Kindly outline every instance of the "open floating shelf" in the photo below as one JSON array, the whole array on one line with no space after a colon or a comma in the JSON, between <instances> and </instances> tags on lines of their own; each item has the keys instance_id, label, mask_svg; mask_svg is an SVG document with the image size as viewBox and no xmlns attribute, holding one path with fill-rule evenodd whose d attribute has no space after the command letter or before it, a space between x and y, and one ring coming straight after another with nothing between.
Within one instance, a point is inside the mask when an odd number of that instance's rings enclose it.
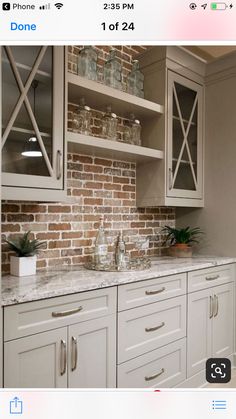
<instances>
[{"instance_id":1,"label":"open floating shelf","mask_svg":"<svg viewBox=\"0 0 236 419\"><path fill-rule=\"evenodd\" d=\"M84 154L90 154L88 155L107 157L115 159L131 161L142 162L153 160L158 160L163 159L164 155L162 151L145 147L138 146L125 143L121 142L113 141L97 137L87 136L80 134L67 131L67 137L68 147L69 151Z\"/></svg>"},{"instance_id":2,"label":"open floating shelf","mask_svg":"<svg viewBox=\"0 0 236 419\"><path fill-rule=\"evenodd\" d=\"M105 85L68 72L67 74L68 86L68 101L77 104L80 97L85 97L87 105L94 109L103 110L105 111L107 105L111 105L113 113L114 111L119 116L124 117L128 117L130 113L134 113L137 118L141 118L154 117L164 113L164 107L158 104L115 89Z\"/></svg>"}]
</instances>

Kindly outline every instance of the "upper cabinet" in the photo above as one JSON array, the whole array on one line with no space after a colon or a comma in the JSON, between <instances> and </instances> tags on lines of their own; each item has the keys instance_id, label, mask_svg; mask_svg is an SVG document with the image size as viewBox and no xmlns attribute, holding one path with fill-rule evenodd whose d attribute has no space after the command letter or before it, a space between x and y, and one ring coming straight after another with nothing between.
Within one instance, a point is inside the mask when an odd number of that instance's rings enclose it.
<instances>
[{"instance_id":1,"label":"upper cabinet","mask_svg":"<svg viewBox=\"0 0 236 419\"><path fill-rule=\"evenodd\" d=\"M149 144L154 148L158 143L158 148L165 152L163 161L150 164L142 164L137 167L137 205L141 207L150 206L167 206L200 207L204 206L203 191L203 146L204 134L203 130L204 118L204 86L205 64L197 58L181 48L175 47L154 47L143 54L140 58L142 69L145 75L146 87L146 93L150 98L163 104L165 111L156 126L150 125L147 135Z\"/></svg>"},{"instance_id":2,"label":"upper cabinet","mask_svg":"<svg viewBox=\"0 0 236 419\"><path fill-rule=\"evenodd\" d=\"M40 200L54 201L61 200L65 197L65 155L64 132L64 88L65 60L63 47L41 46L7 46L2 48L2 171L3 199Z\"/></svg>"}]
</instances>

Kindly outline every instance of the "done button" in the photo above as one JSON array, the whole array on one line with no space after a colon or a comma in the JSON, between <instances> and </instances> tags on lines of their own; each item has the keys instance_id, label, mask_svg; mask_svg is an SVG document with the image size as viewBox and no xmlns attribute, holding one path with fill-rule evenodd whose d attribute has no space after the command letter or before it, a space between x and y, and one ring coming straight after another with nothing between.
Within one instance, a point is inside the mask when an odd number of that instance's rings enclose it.
<instances>
[{"instance_id":1,"label":"done button","mask_svg":"<svg viewBox=\"0 0 236 419\"><path fill-rule=\"evenodd\" d=\"M10 29L12 31L35 31L37 28L36 24L30 24L26 23L26 24L21 23L11 22Z\"/></svg>"}]
</instances>

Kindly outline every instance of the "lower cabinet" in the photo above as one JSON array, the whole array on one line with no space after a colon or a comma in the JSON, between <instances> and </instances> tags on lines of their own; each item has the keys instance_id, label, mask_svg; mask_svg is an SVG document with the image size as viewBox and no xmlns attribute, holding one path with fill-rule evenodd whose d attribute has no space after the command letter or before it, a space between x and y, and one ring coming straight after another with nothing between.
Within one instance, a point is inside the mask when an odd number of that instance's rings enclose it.
<instances>
[{"instance_id":1,"label":"lower cabinet","mask_svg":"<svg viewBox=\"0 0 236 419\"><path fill-rule=\"evenodd\" d=\"M97 388L116 387L116 316L113 315L104 317L41 333L11 341L5 343L4 348L5 357L4 368L4 387L33 388L54 388L58 387Z\"/></svg>"},{"instance_id":2,"label":"lower cabinet","mask_svg":"<svg viewBox=\"0 0 236 419\"><path fill-rule=\"evenodd\" d=\"M187 334L188 338L187 343L187 376L190 377L199 372L205 369L206 360L211 357L227 357L233 353L233 321L234 313L233 309L234 293L233 282L223 285L210 288L189 294L188 299L188 329Z\"/></svg>"}]
</instances>

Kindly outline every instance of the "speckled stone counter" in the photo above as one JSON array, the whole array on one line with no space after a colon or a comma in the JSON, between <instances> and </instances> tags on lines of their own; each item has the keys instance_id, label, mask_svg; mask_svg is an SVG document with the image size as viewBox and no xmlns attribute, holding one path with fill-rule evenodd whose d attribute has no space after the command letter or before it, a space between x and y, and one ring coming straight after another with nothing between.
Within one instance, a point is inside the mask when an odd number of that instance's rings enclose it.
<instances>
[{"instance_id":1,"label":"speckled stone counter","mask_svg":"<svg viewBox=\"0 0 236 419\"><path fill-rule=\"evenodd\" d=\"M62 267L52 271L40 271L36 276L24 277L4 276L2 279L2 305L4 306L33 301L53 297L65 295L123 284L175 274L223 265L232 263L236 263L236 258L209 257L179 258L161 257L152 260L152 267L148 270L143 271L117 272L103 272L91 271L79 266L67 267Z\"/></svg>"}]
</instances>

